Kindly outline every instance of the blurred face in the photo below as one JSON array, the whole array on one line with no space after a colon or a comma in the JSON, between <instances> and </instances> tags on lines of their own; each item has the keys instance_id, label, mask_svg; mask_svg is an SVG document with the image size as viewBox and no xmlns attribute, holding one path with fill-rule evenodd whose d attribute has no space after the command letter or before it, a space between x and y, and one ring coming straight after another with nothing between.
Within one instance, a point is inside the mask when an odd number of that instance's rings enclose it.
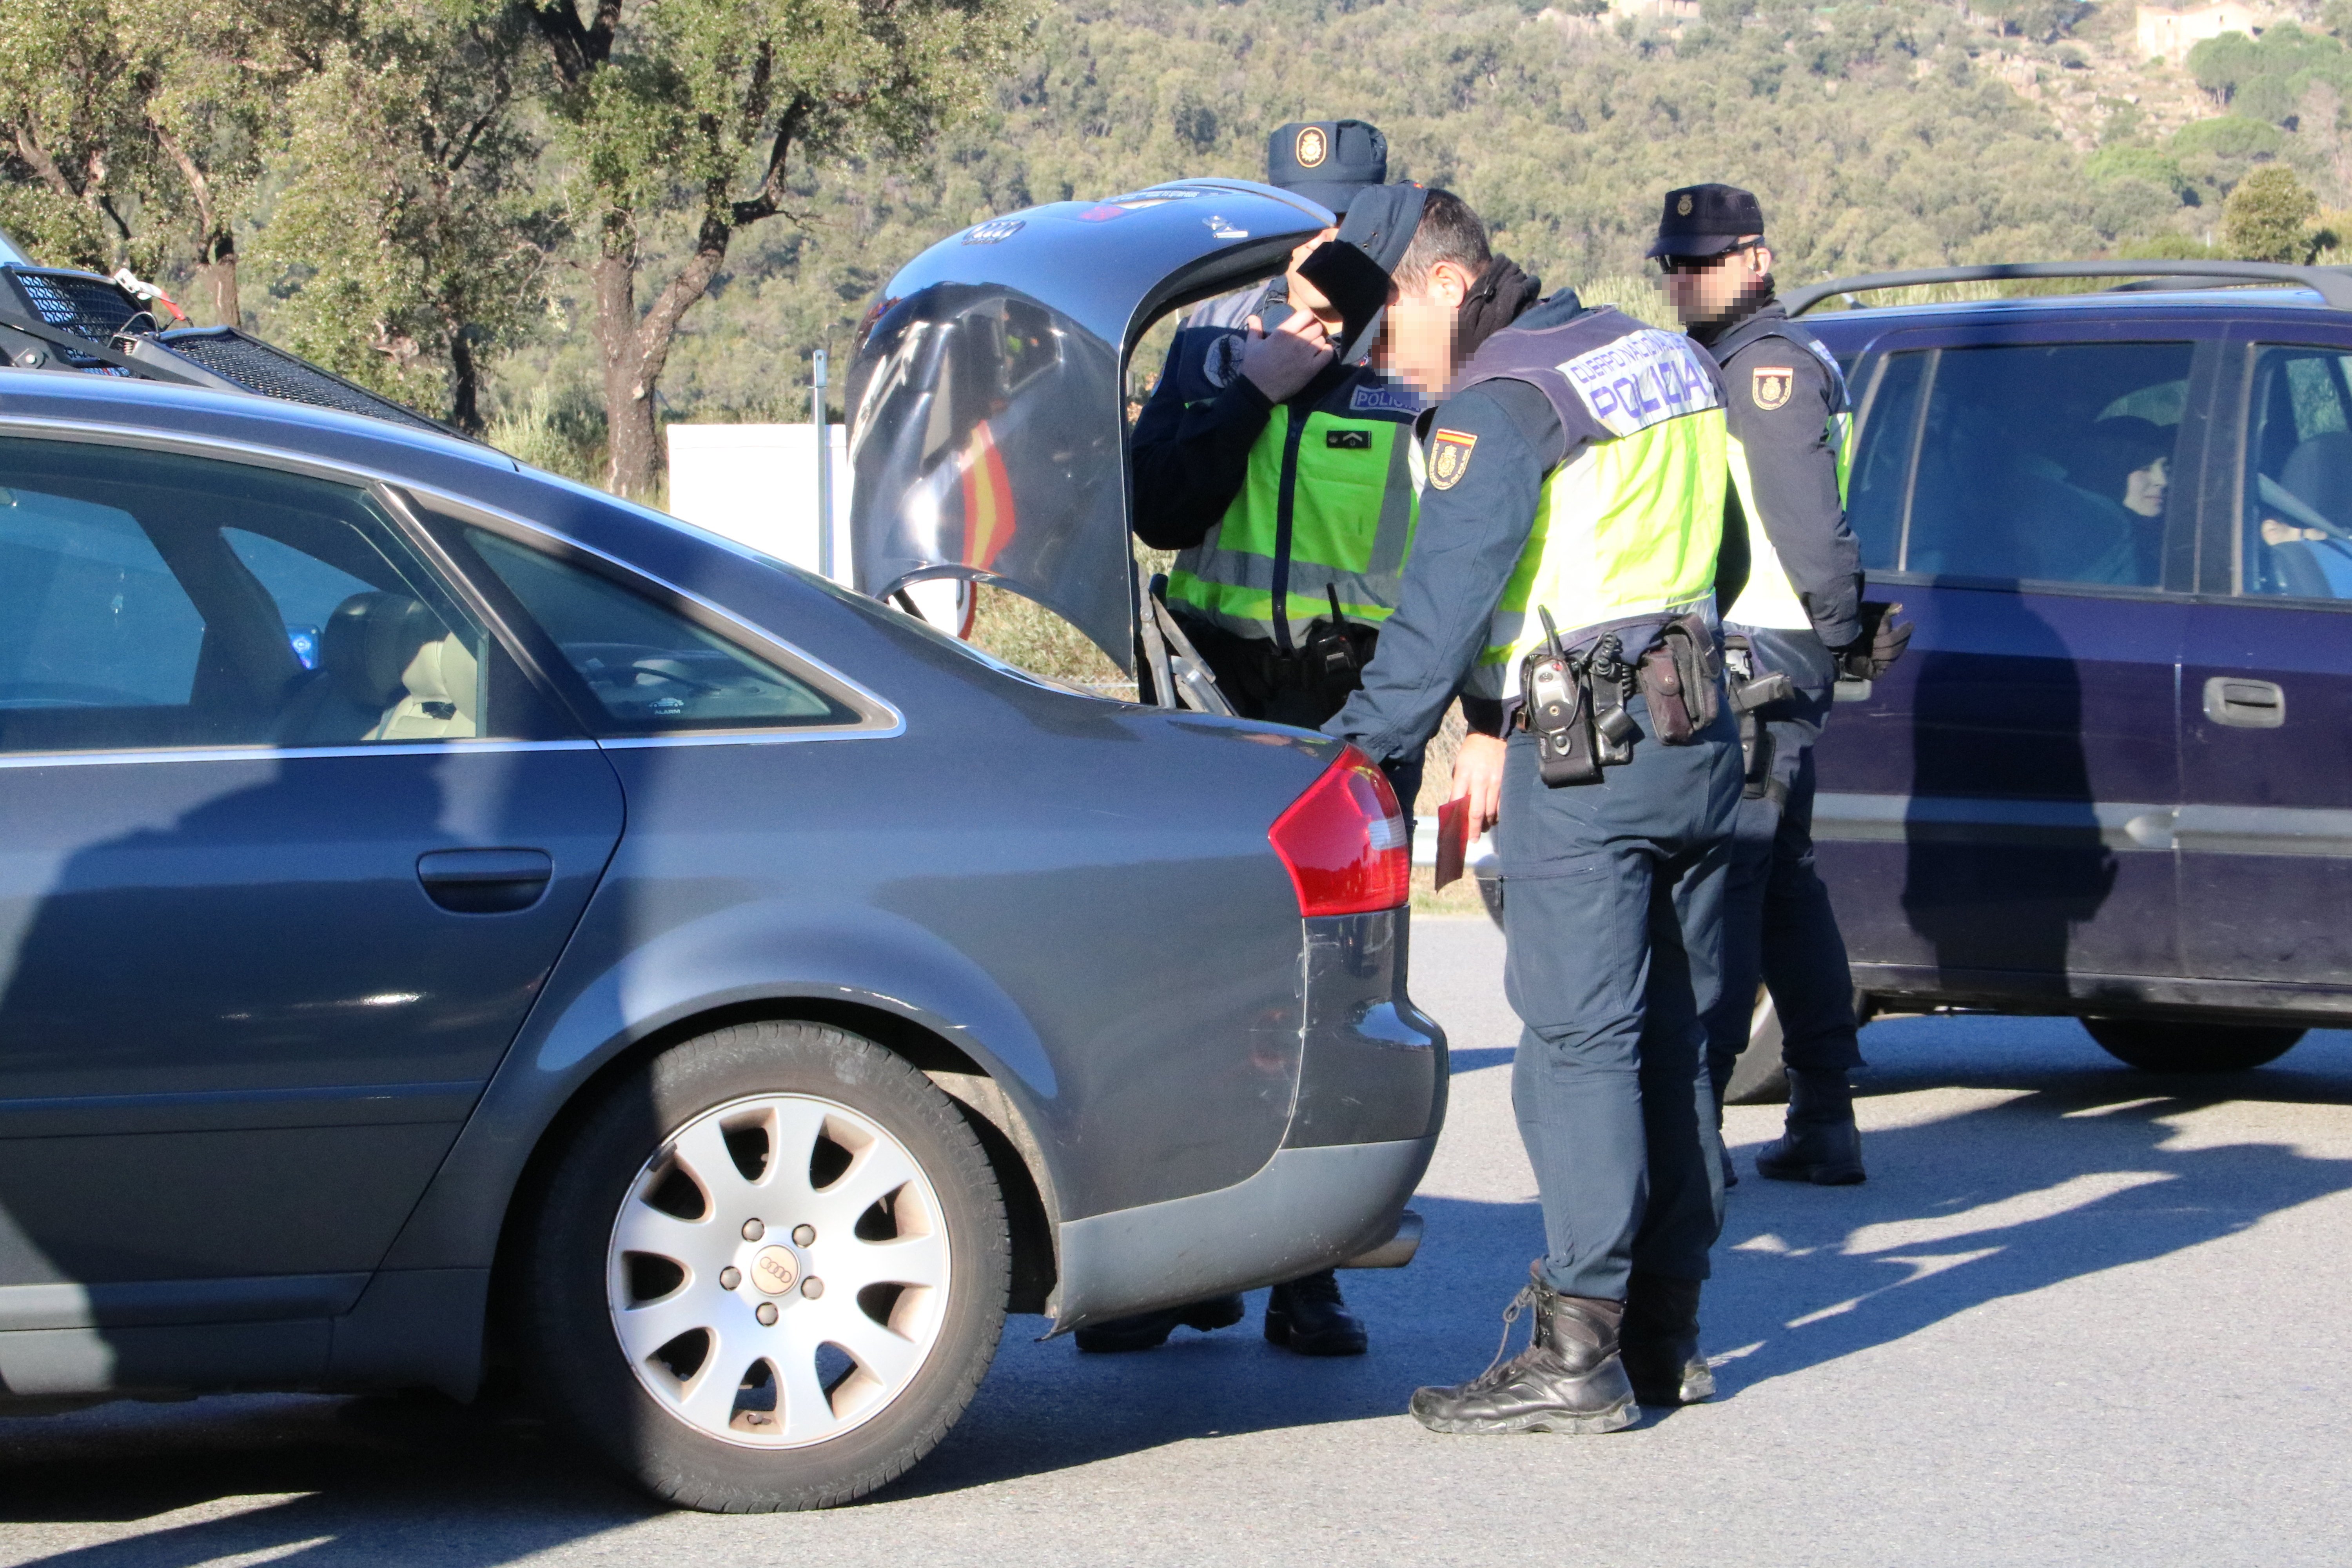
<instances>
[{"instance_id":1,"label":"blurred face","mask_svg":"<svg viewBox=\"0 0 2352 1568\"><path fill-rule=\"evenodd\" d=\"M2162 516L2168 480L2168 459L2159 457L2145 467L2130 473L2126 478L2123 503L2126 510L2143 517L2153 519Z\"/></svg>"},{"instance_id":2,"label":"blurred face","mask_svg":"<svg viewBox=\"0 0 2352 1568\"><path fill-rule=\"evenodd\" d=\"M1343 326L1342 315L1324 294L1300 274L1298 268L1305 259L1323 244L1336 238L1337 229L1327 228L1294 249L1290 257L1286 278L1289 300L1294 306L1314 316L1322 325L1335 345L1340 342Z\"/></svg>"},{"instance_id":3,"label":"blurred face","mask_svg":"<svg viewBox=\"0 0 2352 1568\"><path fill-rule=\"evenodd\" d=\"M1772 268L1773 252L1756 237L1744 237L1733 249L1713 258L1661 257L1662 286L1677 318L1685 328L1717 321L1746 300L1762 294Z\"/></svg>"},{"instance_id":4,"label":"blurred face","mask_svg":"<svg viewBox=\"0 0 2352 1568\"><path fill-rule=\"evenodd\" d=\"M1444 395L1456 370L1455 328L1458 311L1477 281L1465 267L1451 260L1435 263L1421 286L1411 290L1392 284L1374 363L1386 374L1407 382L1433 401Z\"/></svg>"}]
</instances>

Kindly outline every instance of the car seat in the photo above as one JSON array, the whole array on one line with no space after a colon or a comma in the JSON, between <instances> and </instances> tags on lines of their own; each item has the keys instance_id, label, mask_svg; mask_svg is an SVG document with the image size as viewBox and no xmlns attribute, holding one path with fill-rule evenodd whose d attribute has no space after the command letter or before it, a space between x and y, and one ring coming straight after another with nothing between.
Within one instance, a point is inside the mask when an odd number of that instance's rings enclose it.
<instances>
[{"instance_id":1,"label":"car seat","mask_svg":"<svg viewBox=\"0 0 2352 1568\"><path fill-rule=\"evenodd\" d=\"M370 592L352 595L336 607L320 636L320 669L298 692L277 730L280 745L320 745L371 741L422 741L474 737L478 731L478 664L472 651L425 604L404 594Z\"/></svg>"},{"instance_id":2,"label":"car seat","mask_svg":"<svg viewBox=\"0 0 2352 1568\"><path fill-rule=\"evenodd\" d=\"M2339 526L2352 525L2352 433L2331 430L2300 440L2281 466L2273 483L2322 518ZM2249 574L2253 592L2314 598L2336 597L2314 546L2300 540L2274 546L2263 542L2258 531L2262 521L2274 514L2265 502L2250 509L2248 516ZM2310 521L2289 512L2281 514L2281 520L2300 527Z\"/></svg>"}]
</instances>

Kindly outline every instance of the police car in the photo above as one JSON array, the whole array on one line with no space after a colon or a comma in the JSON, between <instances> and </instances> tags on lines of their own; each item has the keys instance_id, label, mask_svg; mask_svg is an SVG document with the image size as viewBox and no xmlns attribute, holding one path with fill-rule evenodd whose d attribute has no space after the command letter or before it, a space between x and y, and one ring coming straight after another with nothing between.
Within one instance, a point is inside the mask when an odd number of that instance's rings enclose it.
<instances>
[{"instance_id":1,"label":"police car","mask_svg":"<svg viewBox=\"0 0 2352 1568\"><path fill-rule=\"evenodd\" d=\"M1786 297L1843 365L1859 415L1848 508L1874 597L1899 600L1917 628L1907 657L1874 684L1846 686L1820 746L1815 837L1862 993L1880 1010L1975 1009L2075 1016L2108 1051L2134 1066L2161 1070L2249 1068L2285 1052L2307 1028L2352 1020L2352 274L2242 263L2128 262L1948 268L1826 282ZM1869 291L1933 282L2127 277L2105 292L1870 308Z\"/></svg>"}]
</instances>

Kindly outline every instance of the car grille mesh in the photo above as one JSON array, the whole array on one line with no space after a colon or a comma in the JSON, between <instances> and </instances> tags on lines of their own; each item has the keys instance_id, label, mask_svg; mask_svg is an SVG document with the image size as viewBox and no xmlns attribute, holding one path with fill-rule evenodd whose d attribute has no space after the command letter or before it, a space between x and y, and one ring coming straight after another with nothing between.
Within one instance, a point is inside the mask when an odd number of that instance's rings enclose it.
<instances>
[{"instance_id":1,"label":"car grille mesh","mask_svg":"<svg viewBox=\"0 0 2352 1568\"><path fill-rule=\"evenodd\" d=\"M159 340L175 353L219 376L262 395L360 415L437 432L443 427L393 402L368 392L301 360L228 328L163 333Z\"/></svg>"},{"instance_id":2,"label":"car grille mesh","mask_svg":"<svg viewBox=\"0 0 2352 1568\"><path fill-rule=\"evenodd\" d=\"M11 267L9 273L41 321L102 345L144 311L111 281L80 274ZM67 362L81 369L101 368L101 361L66 350L58 350Z\"/></svg>"},{"instance_id":3,"label":"car grille mesh","mask_svg":"<svg viewBox=\"0 0 2352 1568\"><path fill-rule=\"evenodd\" d=\"M13 275L43 321L103 344L142 310L111 282L94 278L17 268Z\"/></svg>"}]
</instances>

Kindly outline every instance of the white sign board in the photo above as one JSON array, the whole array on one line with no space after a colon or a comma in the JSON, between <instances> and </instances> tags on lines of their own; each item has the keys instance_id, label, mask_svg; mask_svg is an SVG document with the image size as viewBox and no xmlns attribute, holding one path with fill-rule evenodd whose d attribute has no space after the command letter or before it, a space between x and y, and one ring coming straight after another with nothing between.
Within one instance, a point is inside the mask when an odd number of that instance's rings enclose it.
<instances>
[{"instance_id":1,"label":"white sign board","mask_svg":"<svg viewBox=\"0 0 2352 1568\"><path fill-rule=\"evenodd\" d=\"M667 426L669 468L669 512L683 520L812 571L819 570L818 492L813 424L702 425L674 423ZM835 579L845 583L850 577L849 544L846 536L851 476L845 447L845 426L828 425L833 468L834 563Z\"/></svg>"}]
</instances>

